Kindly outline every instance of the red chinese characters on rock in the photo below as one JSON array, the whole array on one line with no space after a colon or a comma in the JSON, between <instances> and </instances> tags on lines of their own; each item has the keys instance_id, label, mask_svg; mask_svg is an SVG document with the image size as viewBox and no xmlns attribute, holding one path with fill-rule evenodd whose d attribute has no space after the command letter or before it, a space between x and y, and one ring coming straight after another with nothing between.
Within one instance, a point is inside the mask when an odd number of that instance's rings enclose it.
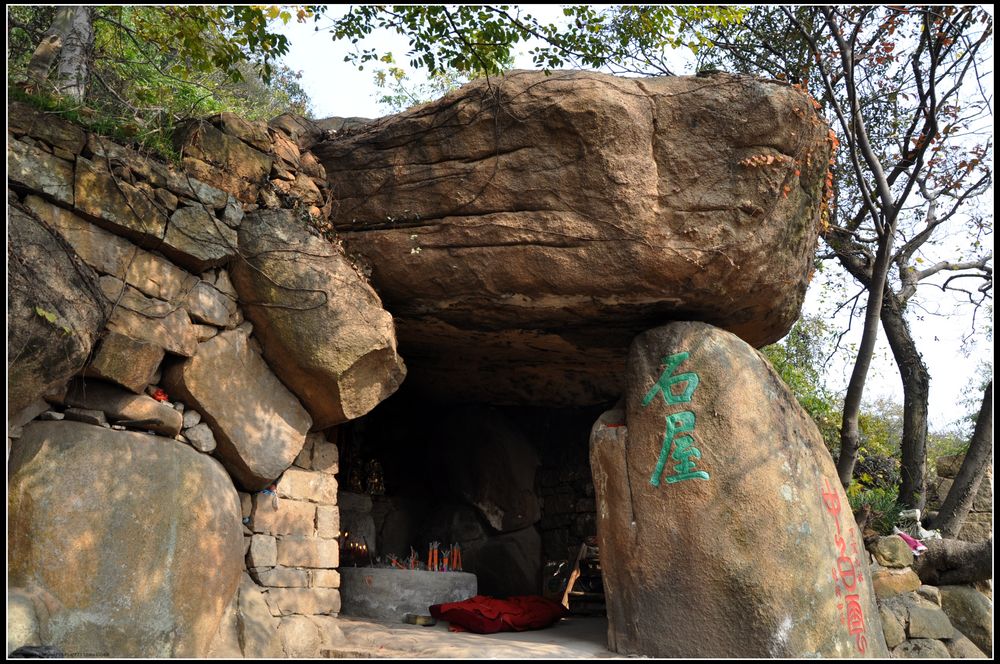
<instances>
[{"instance_id":1,"label":"red chinese characters on rock","mask_svg":"<svg viewBox=\"0 0 1000 664\"><path fill-rule=\"evenodd\" d=\"M865 653L867 648L867 639L863 612L858 591L864 577L859 571L859 552L856 529L852 527L847 531L848 539L844 537L840 522L841 505L839 495L830 485L829 479L824 479L823 502L826 509L833 517L836 528L834 539L839 555L831 570L836 594L839 600L838 610L842 611L841 623L846 625L850 635L855 636L855 644L859 653Z\"/></svg>"}]
</instances>

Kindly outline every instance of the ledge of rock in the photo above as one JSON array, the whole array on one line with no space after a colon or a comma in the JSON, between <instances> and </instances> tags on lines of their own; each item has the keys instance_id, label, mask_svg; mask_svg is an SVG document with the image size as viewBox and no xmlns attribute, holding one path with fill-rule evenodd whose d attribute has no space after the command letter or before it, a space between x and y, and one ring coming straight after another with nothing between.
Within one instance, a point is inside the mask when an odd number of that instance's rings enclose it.
<instances>
[{"instance_id":1,"label":"ledge of rock","mask_svg":"<svg viewBox=\"0 0 1000 664\"><path fill-rule=\"evenodd\" d=\"M638 332L674 320L702 320L732 332L757 347L780 339L797 317L806 288L818 232L824 176L828 161L827 128L806 96L787 85L732 75L623 79L593 72L518 72L474 82L433 103L362 126L314 146L337 198L331 220L343 237L349 254L361 254L372 266L371 281L396 319L401 351L421 388L447 398L543 405L587 404L612 399L622 392L627 345Z\"/></svg>"},{"instance_id":2,"label":"ledge of rock","mask_svg":"<svg viewBox=\"0 0 1000 664\"><path fill-rule=\"evenodd\" d=\"M300 398L313 419L314 429L322 429L363 415L397 390L407 372L397 352L392 316L384 310L376 293L357 273L342 251L321 238L309 234L289 210L262 210L246 215L239 234L240 253L246 260L235 261L232 274L233 282L259 337L264 354L277 376Z\"/></svg>"}]
</instances>

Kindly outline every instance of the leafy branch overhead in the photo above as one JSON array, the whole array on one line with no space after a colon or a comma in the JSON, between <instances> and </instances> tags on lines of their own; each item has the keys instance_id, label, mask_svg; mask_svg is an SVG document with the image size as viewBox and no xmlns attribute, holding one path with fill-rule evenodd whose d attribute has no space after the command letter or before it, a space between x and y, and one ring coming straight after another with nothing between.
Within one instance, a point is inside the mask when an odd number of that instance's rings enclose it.
<instances>
[{"instance_id":1,"label":"leafy branch overhead","mask_svg":"<svg viewBox=\"0 0 1000 664\"><path fill-rule=\"evenodd\" d=\"M737 7L691 6L613 6L599 10L587 5L565 6L562 10L564 21L547 23L516 5L400 6L365 5L353 7L326 27L334 40L344 39L355 45L355 50L344 59L364 67L365 63L383 59L387 53L362 46L362 41L379 29L386 29L409 38L409 63L415 68L424 68L434 75L451 69L464 73L498 74L505 69L503 65L513 59L516 45L533 41L528 51L536 67L546 69L569 66L574 67L607 68L613 72L625 72L670 74L665 59L667 49L686 46L695 51L709 43L709 38L696 25L710 20L726 26L738 22L746 10ZM317 22L324 17L325 6L314 6L309 9Z\"/></svg>"}]
</instances>

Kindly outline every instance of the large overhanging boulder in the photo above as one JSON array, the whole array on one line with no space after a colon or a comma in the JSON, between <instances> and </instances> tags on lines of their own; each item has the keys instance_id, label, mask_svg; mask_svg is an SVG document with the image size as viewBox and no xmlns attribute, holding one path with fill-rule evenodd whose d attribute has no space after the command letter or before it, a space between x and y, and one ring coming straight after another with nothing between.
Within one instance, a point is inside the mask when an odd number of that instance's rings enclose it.
<instances>
[{"instance_id":1,"label":"large overhanging boulder","mask_svg":"<svg viewBox=\"0 0 1000 664\"><path fill-rule=\"evenodd\" d=\"M518 72L473 82L438 101L358 128L315 146L336 195L333 218L350 254L360 254L370 262L372 282L396 320L401 353L411 367L411 379L439 395L454 399L558 405L596 403L621 393L627 345L636 333L671 320L703 320L733 332L756 347L781 338L797 317L805 291L817 236L825 170L828 162L827 129L807 95L785 84L731 75L623 79L594 72Z\"/></svg>"}]
</instances>

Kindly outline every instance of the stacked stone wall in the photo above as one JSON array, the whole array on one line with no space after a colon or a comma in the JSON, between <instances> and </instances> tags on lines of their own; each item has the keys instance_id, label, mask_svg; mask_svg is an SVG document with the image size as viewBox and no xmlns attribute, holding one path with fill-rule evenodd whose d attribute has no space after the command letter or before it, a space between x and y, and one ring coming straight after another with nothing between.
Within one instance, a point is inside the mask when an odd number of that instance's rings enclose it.
<instances>
[{"instance_id":1,"label":"stacked stone wall","mask_svg":"<svg viewBox=\"0 0 1000 664\"><path fill-rule=\"evenodd\" d=\"M970 542L982 542L993 535L993 477L992 466L987 466L986 472L980 483L980 486L972 505L957 536L958 539ZM933 510L939 509L944 502L964 461L965 454L938 457L935 467L937 477L931 481L931 489L928 493L927 508Z\"/></svg>"},{"instance_id":2,"label":"stacked stone wall","mask_svg":"<svg viewBox=\"0 0 1000 664\"><path fill-rule=\"evenodd\" d=\"M296 393L275 375L230 275L230 266L241 258L239 233L247 215L266 209L286 211L304 237L322 235L331 204L323 167L307 148L325 133L312 122L288 114L265 124L223 114L179 128L180 165L162 163L20 102L8 107L8 214L14 227L33 229L16 237L47 237L44 257L64 254L97 300L90 320L72 313L80 293L57 293L42 300L27 286L11 301L12 343L30 350L49 334L75 341L70 365L49 365L43 382L29 384L9 401L8 448L14 493L27 499L8 508L29 505L47 491L29 482L33 460L18 453L21 438L50 451L77 445L65 420L87 423L97 430L142 432L169 457L179 442L209 456L228 471L242 511L243 561L219 556L224 589L199 616L165 615L159 645L137 634L125 638L114 652L91 652L92 627L59 628L75 613L61 589L32 586L29 579L47 574L27 558L9 582L8 594L27 606L13 632L32 644L46 642L71 653L119 656L314 656L337 642L340 595L335 429L308 433L314 421ZM14 556L39 537L67 541L72 534L39 532L40 524L23 520L24 532L14 533ZM240 551L216 532L198 533L208 551ZM189 624L216 634L210 644L203 638L175 644ZM96 532L103 541L129 541L129 525L121 523L114 532ZM141 602L142 588L112 588L119 601ZM39 260L18 244L9 250L9 259L26 263ZM163 578L187 573L169 568L170 552L163 550ZM141 629L123 617L110 618L125 632ZM13 377L26 352L8 357Z\"/></svg>"}]
</instances>

